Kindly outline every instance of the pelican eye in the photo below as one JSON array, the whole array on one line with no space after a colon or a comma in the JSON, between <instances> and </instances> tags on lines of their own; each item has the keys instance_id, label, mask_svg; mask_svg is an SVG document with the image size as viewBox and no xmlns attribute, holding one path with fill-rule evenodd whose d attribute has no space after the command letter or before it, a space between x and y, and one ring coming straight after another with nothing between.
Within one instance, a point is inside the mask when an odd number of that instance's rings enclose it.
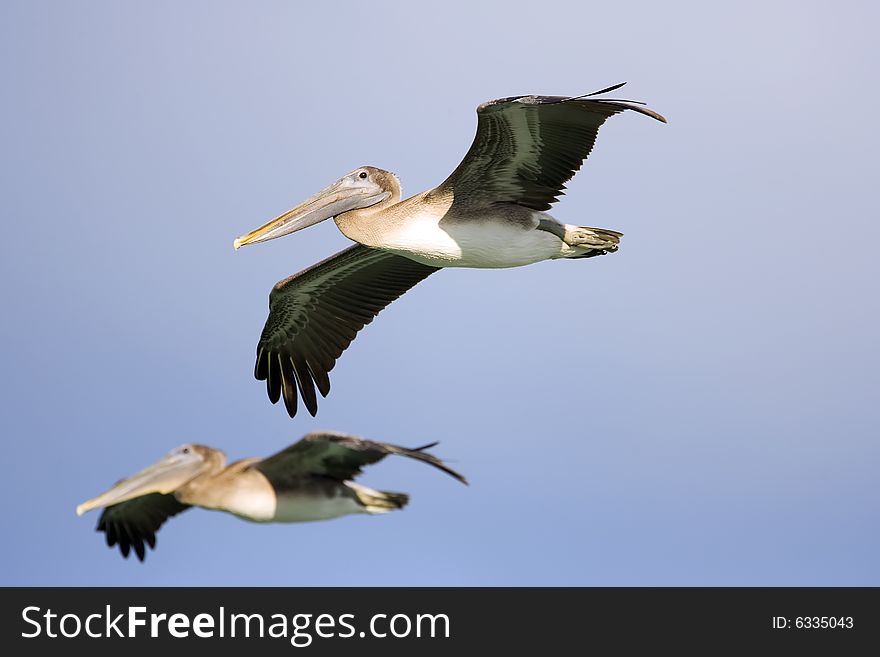
<instances>
[{"instance_id":1,"label":"pelican eye","mask_svg":"<svg viewBox=\"0 0 880 657\"><path fill-rule=\"evenodd\" d=\"M188 454L190 451L191 450L187 447L185 447L182 449L182 453L184 454Z\"/></svg>"},{"instance_id":2,"label":"pelican eye","mask_svg":"<svg viewBox=\"0 0 880 657\"><path fill-rule=\"evenodd\" d=\"M360 179L366 179L368 176L367 172L363 171L361 171L358 175Z\"/></svg>"}]
</instances>

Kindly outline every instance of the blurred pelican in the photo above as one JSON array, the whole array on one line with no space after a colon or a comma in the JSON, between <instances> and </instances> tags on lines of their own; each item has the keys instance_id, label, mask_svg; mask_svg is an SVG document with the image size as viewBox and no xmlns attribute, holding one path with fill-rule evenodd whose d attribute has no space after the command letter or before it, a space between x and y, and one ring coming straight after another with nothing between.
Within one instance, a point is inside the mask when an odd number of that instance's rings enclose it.
<instances>
[{"instance_id":1,"label":"blurred pelican","mask_svg":"<svg viewBox=\"0 0 880 657\"><path fill-rule=\"evenodd\" d=\"M617 251L621 232L562 223L546 213L590 153L601 125L610 117L629 109L665 123L661 115L632 101L591 98L621 87L622 83L594 93L576 97L519 96L490 101L479 106L477 133L470 149L454 172L440 186L401 201L401 184L395 174L370 166L360 167L284 214L234 241L235 248L280 237L333 217L341 232L357 244L277 284L270 294L269 314L257 348L255 378L266 381L269 399L275 404L282 396L289 416L297 413L298 392L311 415L317 414L317 391L326 396L330 390L329 371L354 338L381 310L424 278L443 267L496 268L515 267L549 259L589 258Z\"/></svg>"},{"instance_id":2,"label":"blurred pelican","mask_svg":"<svg viewBox=\"0 0 880 657\"><path fill-rule=\"evenodd\" d=\"M353 482L363 466L379 462L389 454L401 455L429 464L466 483L464 477L424 450L438 443L410 449L338 433L321 432L309 434L277 454L264 459L248 458L226 465L226 455L218 449L198 444L186 444L175 449L156 463L127 479L122 480L106 492L78 506L76 510L78 516L94 508L104 508L96 529L105 533L108 546L118 545L123 556L127 558L132 548L142 562L146 552L145 544L155 549L155 534L167 519L193 506L227 512L253 522L302 522L328 519L355 513L380 514L405 507L409 499L407 494L374 490Z\"/></svg>"}]
</instances>

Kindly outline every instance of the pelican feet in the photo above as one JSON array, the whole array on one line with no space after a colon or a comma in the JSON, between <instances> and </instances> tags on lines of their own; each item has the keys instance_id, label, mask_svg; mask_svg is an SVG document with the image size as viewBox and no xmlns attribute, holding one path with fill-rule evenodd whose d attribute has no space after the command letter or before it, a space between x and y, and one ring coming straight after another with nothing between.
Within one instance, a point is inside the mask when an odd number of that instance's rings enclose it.
<instances>
[{"instance_id":1,"label":"pelican feet","mask_svg":"<svg viewBox=\"0 0 880 657\"><path fill-rule=\"evenodd\" d=\"M608 252L616 251L618 247L622 233L613 230L587 227L574 226L566 224L564 235L562 239L568 246L586 249L602 250Z\"/></svg>"}]
</instances>

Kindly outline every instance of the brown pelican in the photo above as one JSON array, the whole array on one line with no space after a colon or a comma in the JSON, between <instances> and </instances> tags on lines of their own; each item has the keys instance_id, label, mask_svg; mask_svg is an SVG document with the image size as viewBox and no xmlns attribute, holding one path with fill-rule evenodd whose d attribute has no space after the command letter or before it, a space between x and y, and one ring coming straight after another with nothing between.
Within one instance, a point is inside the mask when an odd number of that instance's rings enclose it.
<instances>
[{"instance_id":1,"label":"brown pelican","mask_svg":"<svg viewBox=\"0 0 880 657\"><path fill-rule=\"evenodd\" d=\"M591 98L618 88L623 84L579 97L519 96L490 101L479 106L477 134L462 162L440 186L401 201L401 185L395 174L368 165L357 169L277 218L234 241L234 248L280 237L333 217L340 231L357 244L275 285L270 295L269 314L257 348L255 378L266 381L269 399L275 404L282 395L290 417L297 412L297 388L310 414L317 414L316 388L325 397L330 390L329 373L358 332L385 307L423 279L443 267L506 268L557 258L588 258L616 251L622 234L612 230L568 225L545 214L592 150L600 126L611 116L630 109L665 123L664 117L634 101Z\"/></svg>"},{"instance_id":2,"label":"brown pelican","mask_svg":"<svg viewBox=\"0 0 880 657\"><path fill-rule=\"evenodd\" d=\"M390 454L402 455L429 464L466 483L465 478L425 451L437 442L413 449L367 440L345 434L321 432L309 434L282 451L265 459L248 458L226 465L226 455L218 449L198 444L185 444L173 450L157 462L133 476L119 482L108 491L78 506L77 516L96 508L104 508L96 529L105 533L108 546L118 545L123 556L127 558L132 548L142 562L145 556L145 544L155 549L155 534L167 519L193 506L228 512L253 522L302 522L328 519L355 513L380 514L405 507L409 499L407 494L374 490L353 481L363 466L375 463Z\"/></svg>"}]
</instances>

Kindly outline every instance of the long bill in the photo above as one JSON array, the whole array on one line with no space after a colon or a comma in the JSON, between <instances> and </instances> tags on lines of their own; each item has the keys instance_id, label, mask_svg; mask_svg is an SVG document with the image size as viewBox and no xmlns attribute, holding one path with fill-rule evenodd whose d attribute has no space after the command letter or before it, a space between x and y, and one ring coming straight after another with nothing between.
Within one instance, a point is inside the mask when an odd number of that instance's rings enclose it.
<instances>
[{"instance_id":1,"label":"long bill","mask_svg":"<svg viewBox=\"0 0 880 657\"><path fill-rule=\"evenodd\" d=\"M233 246L237 250L244 245L262 242L283 236L303 229L350 210L367 207L381 201L390 196L389 192L367 188L353 185L347 177L340 180L314 195L299 205L273 219L264 225L234 240Z\"/></svg>"},{"instance_id":2,"label":"long bill","mask_svg":"<svg viewBox=\"0 0 880 657\"><path fill-rule=\"evenodd\" d=\"M195 454L172 453L131 477L120 481L106 492L77 506L75 513L79 516L92 509L109 506L152 493L170 493L200 474L207 468L206 463Z\"/></svg>"}]
</instances>

